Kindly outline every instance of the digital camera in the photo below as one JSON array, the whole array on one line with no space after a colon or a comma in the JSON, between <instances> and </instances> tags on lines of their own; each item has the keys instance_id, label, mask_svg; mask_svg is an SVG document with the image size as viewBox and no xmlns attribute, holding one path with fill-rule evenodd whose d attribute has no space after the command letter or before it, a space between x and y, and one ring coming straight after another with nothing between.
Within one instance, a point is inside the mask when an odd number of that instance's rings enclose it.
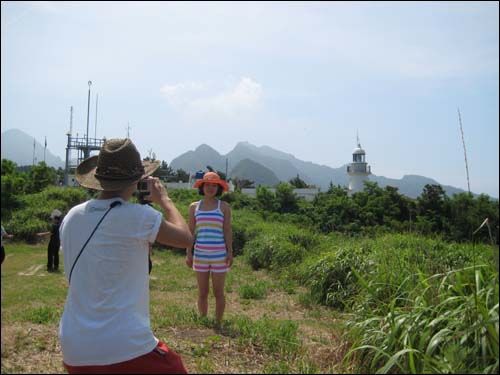
<instances>
[{"instance_id":1,"label":"digital camera","mask_svg":"<svg viewBox=\"0 0 500 375\"><path fill-rule=\"evenodd\" d=\"M148 189L148 184L147 180L140 180L137 185L138 200L140 204L147 204L150 202L145 199L145 196L149 195L150 193Z\"/></svg>"}]
</instances>

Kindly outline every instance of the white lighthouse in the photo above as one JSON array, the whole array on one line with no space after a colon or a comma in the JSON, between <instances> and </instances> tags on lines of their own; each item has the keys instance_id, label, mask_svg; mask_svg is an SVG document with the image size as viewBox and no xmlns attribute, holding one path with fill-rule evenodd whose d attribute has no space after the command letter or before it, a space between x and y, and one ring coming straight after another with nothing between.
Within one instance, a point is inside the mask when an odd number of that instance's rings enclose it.
<instances>
[{"instance_id":1,"label":"white lighthouse","mask_svg":"<svg viewBox=\"0 0 500 375\"><path fill-rule=\"evenodd\" d=\"M361 147L358 135L357 137L357 148L354 149L353 154L353 160L347 167L347 171L349 175L349 183L348 194L351 195L355 193L360 192L364 190L364 181L368 180L369 173L371 175L370 167L367 163L365 159L365 151Z\"/></svg>"}]
</instances>

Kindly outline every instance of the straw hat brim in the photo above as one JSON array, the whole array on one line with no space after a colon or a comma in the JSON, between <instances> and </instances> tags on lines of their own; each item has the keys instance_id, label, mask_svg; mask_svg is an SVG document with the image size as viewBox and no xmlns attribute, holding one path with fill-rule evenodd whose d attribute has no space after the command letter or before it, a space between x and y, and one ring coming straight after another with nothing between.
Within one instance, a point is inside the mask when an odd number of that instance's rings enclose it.
<instances>
[{"instance_id":1,"label":"straw hat brim","mask_svg":"<svg viewBox=\"0 0 500 375\"><path fill-rule=\"evenodd\" d=\"M227 192L229 189L227 184L224 180L206 179L202 179L197 181L196 181L194 185L193 186L194 188L198 188L202 186L205 183L213 183L218 184L222 187L224 192Z\"/></svg>"},{"instance_id":2,"label":"straw hat brim","mask_svg":"<svg viewBox=\"0 0 500 375\"><path fill-rule=\"evenodd\" d=\"M142 161L145 173L140 178L122 179L97 179L95 175L97 167L98 155L95 155L85 160L79 164L76 170L76 181L82 186L91 189L98 190L115 191L123 189L130 185L135 183L149 176L160 166L160 160L150 161Z\"/></svg>"}]
</instances>

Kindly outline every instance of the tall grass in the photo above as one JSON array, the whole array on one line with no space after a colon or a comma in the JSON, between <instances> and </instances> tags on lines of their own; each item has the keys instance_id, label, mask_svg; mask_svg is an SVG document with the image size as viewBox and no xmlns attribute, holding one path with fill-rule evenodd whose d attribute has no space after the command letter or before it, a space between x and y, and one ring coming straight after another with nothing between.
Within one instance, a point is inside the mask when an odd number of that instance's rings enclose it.
<instances>
[{"instance_id":1,"label":"tall grass","mask_svg":"<svg viewBox=\"0 0 500 375\"><path fill-rule=\"evenodd\" d=\"M483 252L482 263L439 273L430 276L417 268L406 265L408 270L414 269L415 273L408 273L402 283L393 285L393 292L382 299L376 286L378 281L354 272L364 289L354 307L356 311L348 325L352 328L349 335L353 341L352 348L345 360L357 363L357 370L361 372L394 373L498 373L498 272ZM392 274L400 273L401 269L394 267ZM393 275L388 279L397 279L405 276ZM391 272L386 267L383 272Z\"/></svg>"}]
</instances>

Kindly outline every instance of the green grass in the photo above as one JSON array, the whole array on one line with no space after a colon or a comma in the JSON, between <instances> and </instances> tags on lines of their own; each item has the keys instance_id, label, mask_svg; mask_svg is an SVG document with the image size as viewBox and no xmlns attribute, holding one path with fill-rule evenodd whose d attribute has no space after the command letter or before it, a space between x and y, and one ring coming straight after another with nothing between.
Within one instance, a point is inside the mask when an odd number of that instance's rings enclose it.
<instances>
[{"instance_id":1,"label":"green grass","mask_svg":"<svg viewBox=\"0 0 500 375\"><path fill-rule=\"evenodd\" d=\"M155 249L150 283L152 328L154 333L182 355L190 372L222 373L275 372L309 373L320 372L388 373L455 372L497 373L498 367L498 273L494 259L495 253L490 246L449 243L436 239L412 235L383 235L371 238L348 238L337 234L319 235L290 224L266 222L250 211L235 210L233 217L243 255L235 257L235 262L226 279L226 310L221 330L216 329L213 316L214 296L209 295L209 317L201 318L197 312L197 284L193 271L186 266L183 251ZM25 347L36 347L40 355L51 352L51 358L60 358L56 334L65 299L67 284L62 274L50 274L45 271L46 244L30 245L7 243L7 257L2 267L2 372L34 372L27 364ZM60 366L37 358L37 372L61 372Z\"/></svg>"},{"instance_id":2,"label":"green grass","mask_svg":"<svg viewBox=\"0 0 500 375\"><path fill-rule=\"evenodd\" d=\"M269 372L279 363L287 364L288 371L298 373L304 370L320 372L332 366L327 357L311 363L304 341L321 342L320 336L328 329L328 323L313 325L307 316L308 310L299 306L298 295L287 293L291 285L275 279L264 270L255 271L245 262L243 257L235 257L235 263L226 278L226 310L221 330L216 329L214 318L214 298L212 292L209 297L209 316L203 319L198 315L196 306L197 286L195 275L184 263L184 255L180 252L156 248L153 255L153 269L150 282L151 304L151 321L153 332L181 355L189 371L198 373L243 372ZM46 243L29 245L6 242L7 257L2 266L1 304L2 312L2 373L57 373L64 372L57 335L59 321L63 311L67 289L67 283L64 276L63 255L60 255L60 273L47 273L46 268ZM317 317L331 322L337 318L320 312ZM324 342L322 347L330 347L332 342ZM36 355L27 355L33 349ZM308 331L305 336L301 329Z\"/></svg>"}]
</instances>

